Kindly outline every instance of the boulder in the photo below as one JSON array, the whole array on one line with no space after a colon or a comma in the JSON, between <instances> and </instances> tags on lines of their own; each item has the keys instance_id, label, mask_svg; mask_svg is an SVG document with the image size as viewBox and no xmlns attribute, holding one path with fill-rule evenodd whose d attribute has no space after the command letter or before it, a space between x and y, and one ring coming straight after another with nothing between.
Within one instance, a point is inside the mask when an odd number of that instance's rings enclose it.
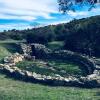
<instances>
[{"instance_id":1,"label":"boulder","mask_svg":"<svg viewBox=\"0 0 100 100\"><path fill-rule=\"evenodd\" d=\"M13 68L12 70L11 67L8 65L4 65L3 71L7 73L8 74L10 74L14 72Z\"/></svg>"},{"instance_id":2,"label":"boulder","mask_svg":"<svg viewBox=\"0 0 100 100\"><path fill-rule=\"evenodd\" d=\"M12 55L4 58L4 63L14 64L18 62L23 61L24 57L24 56L18 53L16 53Z\"/></svg>"},{"instance_id":3,"label":"boulder","mask_svg":"<svg viewBox=\"0 0 100 100\"><path fill-rule=\"evenodd\" d=\"M26 71L24 71L26 77L32 77L33 76L32 72Z\"/></svg>"}]
</instances>

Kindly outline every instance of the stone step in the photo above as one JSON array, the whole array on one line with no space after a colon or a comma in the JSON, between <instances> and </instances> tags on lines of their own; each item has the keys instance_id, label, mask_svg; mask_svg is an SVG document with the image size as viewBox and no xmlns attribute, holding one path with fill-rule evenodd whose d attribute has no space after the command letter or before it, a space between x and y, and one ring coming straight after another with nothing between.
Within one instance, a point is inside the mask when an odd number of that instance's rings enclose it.
<instances>
[{"instance_id":1,"label":"stone step","mask_svg":"<svg viewBox=\"0 0 100 100\"><path fill-rule=\"evenodd\" d=\"M99 70L100 70L100 66L96 65L96 69Z\"/></svg>"}]
</instances>

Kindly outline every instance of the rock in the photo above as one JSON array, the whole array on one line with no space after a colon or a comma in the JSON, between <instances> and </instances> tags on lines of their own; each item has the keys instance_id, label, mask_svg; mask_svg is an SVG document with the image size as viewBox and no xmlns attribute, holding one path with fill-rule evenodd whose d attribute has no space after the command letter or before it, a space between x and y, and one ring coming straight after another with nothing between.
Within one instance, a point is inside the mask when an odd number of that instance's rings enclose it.
<instances>
[{"instance_id":1,"label":"rock","mask_svg":"<svg viewBox=\"0 0 100 100\"><path fill-rule=\"evenodd\" d=\"M28 60L35 61L35 56L28 55L24 55L25 59Z\"/></svg>"},{"instance_id":2,"label":"rock","mask_svg":"<svg viewBox=\"0 0 100 100\"><path fill-rule=\"evenodd\" d=\"M90 75L89 75L86 77L90 80L96 78L98 76L96 74L92 74Z\"/></svg>"},{"instance_id":3,"label":"rock","mask_svg":"<svg viewBox=\"0 0 100 100\"><path fill-rule=\"evenodd\" d=\"M65 83L66 82L70 82L71 81L67 78L64 78Z\"/></svg>"},{"instance_id":4,"label":"rock","mask_svg":"<svg viewBox=\"0 0 100 100\"><path fill-rule=\"evenodd\" d=\"M14 72L15 71L8 66L9 65L4 65L4 69L3 69L6 73L10 73L10 74Z\"/></svg>"},{"instance_id":5,"label":"rock","mask_svg":"<svg viewBox=\"0 0 100 100\"><path fill-rule=\"evenodd\" d=\"M20 44L22 49L22 50L24 54L24 56L31 55L32 52L31 45L22 43Z\"/></svg>"},{"instance_id":6,"label":"rock","mask_svg":"<svg viewBox=\"0 0 100 100\"><path fill-rule=\"evenodd\" d=\"M93 74L95 74L99 76L100 76L100 70L94 70Z\"/></svg>"},{"instance_id":7,"label":"rock","mask_svg":"<svg viewBox=\"0 0 100 100\"><path fill-rule=\"evenodd\" d=\"M24 57L24 56L17 53L15 53L15 54L4 58L4 63L14 64L18 62L23 61Z\"/></svg>"},{"instance_id":8,"label":"rock","mask_svg":"<svg viewBox=\"0 0 100 100\"><path fill-rule=\"evenodd\" d=\"M48 80L52 79L52 77L50 76L46 76L47 81Z\"/></svg>"},{"instance_id":9,"label":"rock","mask_svg":"<svg viewBox=\"0 0 100 100\"><path fill-rule=\"evenodd\" d=\"M4 68L4 64L0 64L0 69L3 69Z\"/></svg>"},{"instance_id":10,"label":"rock","mask_svg":"<svg viewBox=\"0 0 100 100\"><path fill-rule=\"evenodd\" d=\"M20 69L15 71L16 72L22 76L25 76L25 73L21 70Z\"/></svg>"},{"instance_id":11,"label":"rock","mask_svg":"<svg viewBox=\"0 0 100 100\"><path fill-rule=\"evenodd\" d=\"M34 72L32 73L34 74L32 74L34 78L37 78L38 76L38 74Z\"/></svg>"},{"instance_id":12,"label":"rock","mask_svg":"<svg viewBox=\"0 0 100 100\"><path fill-rule=\"evenodd\" d=\"M24 72L27 77L32 77L33 76L32 72L26 71Z\"/></svg>"}]
</instances>

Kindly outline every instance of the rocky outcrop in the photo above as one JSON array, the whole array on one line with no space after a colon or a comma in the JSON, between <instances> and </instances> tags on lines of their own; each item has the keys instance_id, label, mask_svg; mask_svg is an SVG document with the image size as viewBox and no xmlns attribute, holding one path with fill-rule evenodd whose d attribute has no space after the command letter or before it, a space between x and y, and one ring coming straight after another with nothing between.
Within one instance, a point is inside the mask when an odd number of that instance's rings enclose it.
<instances>
[{"instance_id":1,"label":"rocky outcrop","mask_svg":"<svg viewBox=\"0 0 100 100\"><path fill-rule=\"evenodd\" d=\"M49 56L52 52L53 51L47 48L45 48L47 47L41 44L31 44L32 52L32 56L36 56L36 58L44 58L42 59L47 58L49 58Z\"/></svg>"},{"instance_id":2,"label":"rocky outcrop","mask_svg":"<svg viewBox=\"0 0 100 100\"><path fill-rule=\"evenodd\" d=\"M23 61L24 57L24 56L18 53L16 53L10 56L5 57L4 59L4 63L12 65L14 65L18 62Z\"/></svg>"},{"instance_id":3,"label":"rocky outcrop","mask_svg":"<svg viewBox=\"0 0 100 100\"><path fill-rule=\"evenodd\" d=\"M22 43L20 45L24 55L26 56L27 55L31 55L32 53L31 45L30 44L26 44Z\"/></svg>"}]
</instances>

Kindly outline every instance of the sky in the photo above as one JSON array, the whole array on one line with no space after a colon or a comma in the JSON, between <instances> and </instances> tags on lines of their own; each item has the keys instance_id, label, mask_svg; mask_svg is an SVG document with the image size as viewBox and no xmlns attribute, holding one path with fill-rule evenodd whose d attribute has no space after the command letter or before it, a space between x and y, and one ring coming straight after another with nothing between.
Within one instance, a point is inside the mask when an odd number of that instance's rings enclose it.
<instances>
[{"instance_id":1,"label":"sky","mask_svg":"<svg viewBox=\"0 0 100 100\"><path fill-rule=\"evenodd\" d=\"M35 26L42 26L54 24L65 23L70 21L74 19L79 19L88 17L98 15L100 15L100 5L98 5L90 11L87 10L88 7L83 7L82 10L79 6L75 12L70 11L66 14L65 15L60 12L59 13L58 7L57 0L0 0L0 31L13 29L24 30L22 29L33 28Z\"/></svg>"}]
</instances>

